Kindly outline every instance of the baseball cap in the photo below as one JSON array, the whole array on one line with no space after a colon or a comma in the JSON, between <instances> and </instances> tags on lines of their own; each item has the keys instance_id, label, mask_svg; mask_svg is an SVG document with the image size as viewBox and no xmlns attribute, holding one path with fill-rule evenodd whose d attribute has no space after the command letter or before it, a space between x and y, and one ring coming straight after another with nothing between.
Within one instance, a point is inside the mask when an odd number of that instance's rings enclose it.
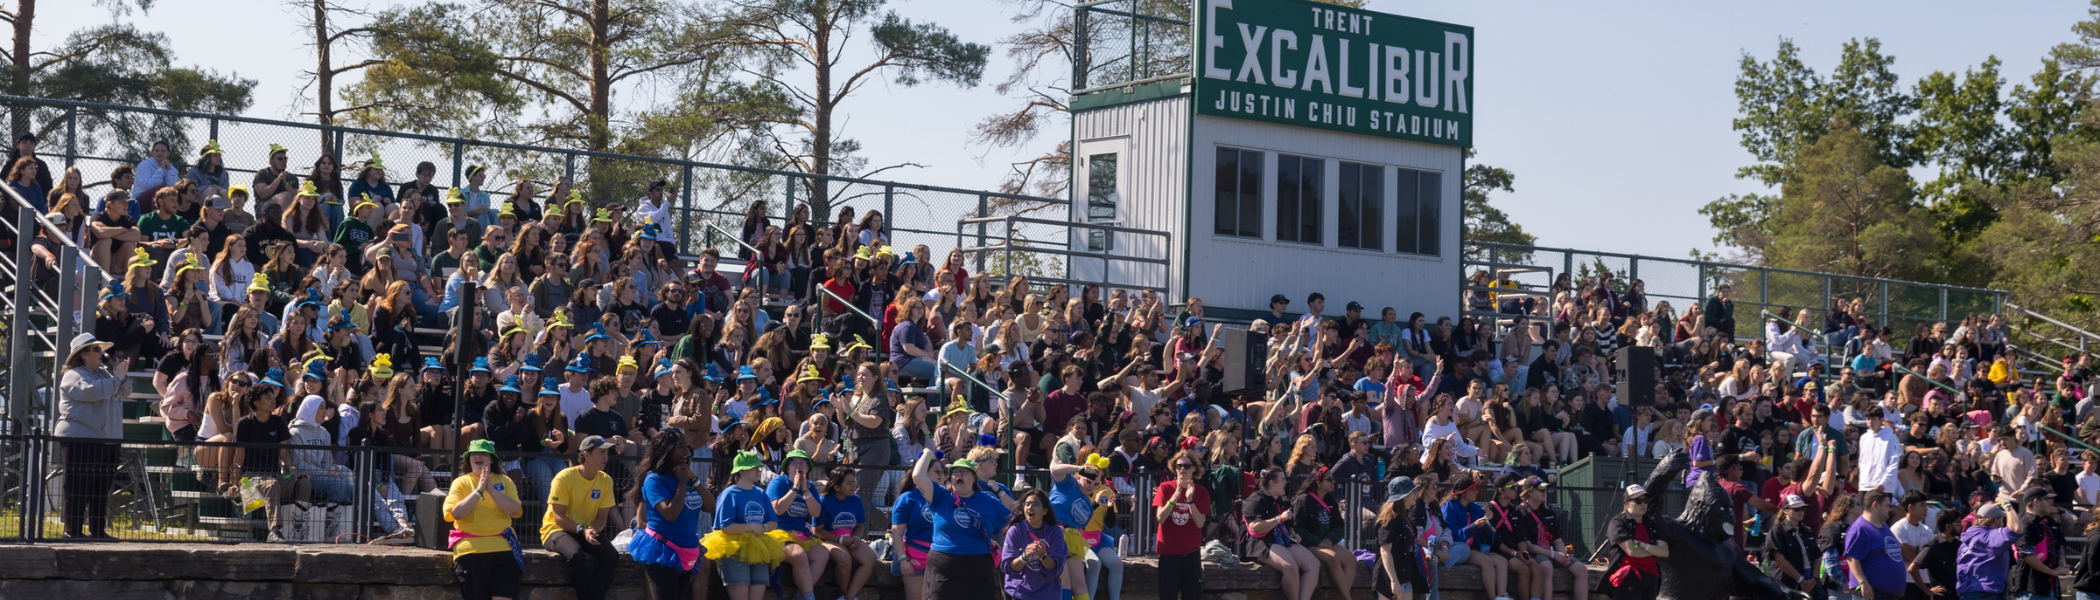
<instances>
[{"instance_id":1,"label":"baseball cap","mask_svg":"<svg viewBox=\"0 0 2100 600\"><path fill-rule=\"evenodd\" d=\"M579 442L578 449L579 452L586 452L603 448L609 448L613 446L613 443L599 435L592 435L584 438Z\"/></svg>"},{"instance_id":2,"label":"baseball cap","mask_svg":"<svg viewBox=\"0 0 2100 600\"><path fill-rule=\"evenodd\" d=\"M2017 496L2021 502L2030 502L2037 499L2046 498L2054 498L2055 494L2046 487L2036 486L2023 489Z\"/></svg>"},{"instance_id":3,"label":"baseball cap","mask_svg":"<svg viewBox=\"0 0 2100 600\"><path fill-rule=\"evenodd\" d=\"M1626 499L1631 500L1646 497L1647 491L1644 486L1637 484L1631 484L1626 487Z\"/></svg>"},{"instance_id":4,"label":"baseball cap","mask_svg":"<svg viewBox=\"0 0 2100 600\"><path fill-rule=\"evenodd\" d=\"M1975 511L1974 516L1980 520L1984 520L2003 517L2005 516L2003 508L1995 503L1985 503Z\"/></svg>"},{"instance_id":5,"label":"baseball cap","mask_svg":"<svg viewBox=\"0 0 2100 600\"><path fill-rule=\"evenodd\" d=\"M1281 303L1287 305L1290 303L1289 298L1281 294L1274 294L1270 300L1270 304L1274 304Z\"/></svg>"},{"instance_id":6,"label":"baseball cap","mask_svg":"<svg viewBox=\"0 0 2100 600\"><path fill-rule=\"evenodd\" d=\"M1345 306L1345 310L1354 311L1363 310L1364 306L1360 302L1354 301L1350 301Z\"/></svg>"},{"instance_id":7,"label":"baseball cap","mask_svg":"<svg viewBox=\"0 0 2100 600\"><path fill-rule=\"evenodd\" d=\"M1789 509L1796 508L1803 508L1808 506L1805 500L1800 496L1796 494L1787 494L1784 498L1784 507Z\"/></svg>"}]
</instances>

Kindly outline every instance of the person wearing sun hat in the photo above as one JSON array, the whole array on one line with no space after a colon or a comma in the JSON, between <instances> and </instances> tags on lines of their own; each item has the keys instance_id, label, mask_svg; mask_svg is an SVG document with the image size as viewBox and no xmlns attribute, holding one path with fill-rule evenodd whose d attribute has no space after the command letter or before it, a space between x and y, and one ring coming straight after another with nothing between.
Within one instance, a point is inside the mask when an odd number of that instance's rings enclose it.
<instances>
[{"instance_id":1,"label":"person wearing sun hat","mask_svg":"<svg viewBox=\"0 0 2100 600\"><path fill-rule=\"evenodd\" d=\"M713 531L700 540L708 560L714 561L732 598L755 597L770 581L772 569L788 559L784 543L772 533L778 531L779 519L772 500L765 491L756 486L765 466L757 452L743 451L734 456L729 469L730 484L715 499ZM692 477L688 469L678 475L682 482ZM644 485L655 485L658 475L651 474L652 481ZM678 436L673 430L667 430L662 436Z\"/></svg>"},{"instance_id":2,"label":"person wearing sun hat","mask_svg":"<svg viewBox=\"0 0 2100 600\"><path fill-rule=\"evenodd\" d=\"M119 358L144 357L156 360L164 351L158 336L154 332L154 322L143 315L130 312L129 293L121 282L110 282L101 295L99 305L101 311L95 316L93 332L97 339L115 344L110 353L112 359Z\"/></svg>"},{"instance_id":3,"label":"person wearing sun hat","mask_svg":"<svg viewBox=\"0 0 2100 600\"><path fill-rule=\"evenodd\" d=\"M491 226L495 223L490 195L486 190L488 167L484 165L470 165L465 171L466 185L460 187L464 200L463 207L467 216L481 222L484 227Z\"/></svg>"},{"instance_id":4,"label":"person wearing sun hat","mask_svg":"<svg viewBox=\"0 0 2100 600\"><path fill-rule=\"evenodd\" d=\"M1422 475L1411 478L1400 476L1387 481L1384 498L1375 520L1377 531L1374 549L1377 555L1373 568L1373 592L1379 598L1410 598L1415 590L1427 591L1427 580L1421 568L1421 537L1410 517L1423 498L1434 486L1432 476ZM1185 598L1190 597L1188 587L1183 587ZM1182 572L1181 577L1184 581L1192 575ZM1163 589L1167 576L1162 572ZM1195 582L1200 590L1200 579Z\"/></svg>"},{"instance_id":5,"label":"person wearing sun hat","mask_svg":"<svg viewBox=\"0 0 2100 600\"><path fill-rule=\"evenodd\" d=\"M516 483L501 470L495 442L484 439L471 442L460 459L466 467L453 479L442 507L444 519L454 525L449 541L460 582L461 594L467 598L517 598L523 574L522 546L510 525L523 514Z\"/></svg>"},{"instance_id":6,"label":"person wearing sun hat","mask_svg":"<svg viewBox=\"0 0 2100 600\"><path fill-rule=\"evenodd\" d=\"M977 600L999 597L1000 576L993 555L992 541L1011 516L1011 510L990 494L979 493L975 462L964 457L944 466L949 476L946 486L933 478L935 451L926 448L917 459L912 478L916 488L925 498L932 514L933 539L926 563L925 597L937 600Z\"/></svg>"},{"instance_id":7,"label":"person wearing sun hat","mask_svg":"<svg viewBox=\"0 0 2100 600\"><path fill-rule=\"evenodd\" d=\"M813 598L814 584L824 573L831 557L821 540L810 534L810 524L822 516L821 492L810 477L812 461L808 453L798 449L788 452L780 462L780 474L773 477L766 487L766 494L776 512L779 530L787 535L785 550L788 564L792 567L794 584L801 598ZM775 423L777 419L767 419L768 426Z\"/></svg>"},{"instance_id":8,"label":"person wearing sun hat","mask_svg":"<svg viewBox=\"0 0 2100 600\"><path fill-rule=\"evenodd\" d=\"M105 354L114 345L83 332L72 339L57 390L57 425L54 432L60 438L98 439L118 439L123 437L123 393L130 360L123 357L110 362ZM68 538L94 537L107 538L108 505L120 455L119 447L115 443L62 441L64 466L69 474L65 479L64 524ZM82 533L83 522L90 526L89 532Z\"/></svg>"}]
</instances>

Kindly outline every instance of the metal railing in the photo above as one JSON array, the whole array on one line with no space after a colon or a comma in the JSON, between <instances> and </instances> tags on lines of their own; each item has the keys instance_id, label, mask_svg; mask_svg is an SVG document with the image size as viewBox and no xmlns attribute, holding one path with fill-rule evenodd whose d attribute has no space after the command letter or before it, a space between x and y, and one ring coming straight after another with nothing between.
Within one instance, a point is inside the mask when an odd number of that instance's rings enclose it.
<instances>
[{"instance_id":1,"label":"metal railing","mask_svg":"<svg viewBox=\"0 0 2100 600\"><path fill-rule=\"evenodd\" d=\"M1001 273L1016 274L1015 254L1039 254L1063 257L1068 278L1036 274L1029 275L1031 282L1070 285L1097 284L1104 288L1123 288L1151 290L1164 296L1168 289L1172 251L1172 235L1166 232L1081 222L1062 221L1009 215L996 217L965 217L957 220L955 235L957 251L978 257L979 269L983 270L984 259L996 252L1000 257ZM1085 244L1071 243L1062 248L1055 245L1037 246L1039 242L1020 235L1020 225L1064 227L1067 235L1077 237L1081 234L1089 241ZM1117 268L1118 263L1158 266L1158 276L1154 278ZM975 224L977 246L964 246L968 237L965 229ZM1136 249L1155 249L1160 256L1154 257L1125 254ZM987 234L985 224L1002 224L1005 232L995 235ZM998 244L986 244L990 237L1002 238ZM1117 273L1124 273L1123 280L1118 280ZM1098 272L1092 261L1099 261Z\"/></svg>"},{"instance_id":2,"label":"metal railing","mask_svg":"<svg viewBox=\"0 0 2100 600\"><path fill-rule=\"evenodd\" d=\"M1554 284L1565 276L1578 292L1583 281L1605 270L1615 275L1620 293L1628 293L1635 280L1641 281L1650 311L1662 301L1671 301L1673 316L1683 316L1693 304L1703 303L1723 283L1731 286L1736 315L1809 310L1812 319L1826 315L1833 298L1861 299L1867 322L1892 327L1891 345L1907 343L1917 325L1958 321L1965 315L2000 313L2010 296L2008 291L1696 260L1667 258L1620 253L1466 240L1466 249L1486 256L1486 263L1540 269L1535 271L1512 270L1512 280L1531 290L1544 290L1551 294L1563 291ZM1761 335L1761 331L1744 331L1739 319L1736 332L1722 332L1731 336Z\"/></svg>"},{"instance_id":3,"label":"metal railing","mask_svg":"<svg viewBox=\"0 0 2100 600\"><path fill-rule=\"evenodd\" d=\"M1095 0L1075 4L1073 26L1074 60L1072 88L1077 96L1113 89L1187 78L1193 68L1188 40L1191 33L1191 3L1184 0Z\"/></svg>"},{"instance_id":4,"label":"metal railing","mask_svg":"<svg viewBox=\"0 0 2100 600\"><path fill-rule=\"evenodd\" d=\"M672 223L661 224L685 256L705 247L722 247L724 240L701 224L738 224L752 202L769 201L766 215L779 225L799 209L820 208L827 214L810 214L811 224L830 224L841 207L853 207L859 216L875 210L883 214L882 234L900 248L924 244L938 256L949 248L948 224L955 215L989 216L997 212L1049 211L1054 215L1064 215L1068 200L999 192L749 167L678 158L633 155L196 112L0 95L0 106L31 123L55 169L79 167L92 197L107 187L107 173L118 166L139 164L153 141L168 141L177 172L186 173L204 139L217 140L231 184L243 184L265 165L270 144L289 146L290 171L304 180L312 169L308 157L324 155L336 158L347 186L368 155L392 167L390 185L411 177L418 162L429 162L438 169L432 185L457 188L468 185L467 166L493 164L487 184L493 205L507 202L516 180L534 181L542 201L555 180L568 177L593 203L617 202L633 206L651 180L667 179L675 196L667 198ZM812 206L811 194L821 187L827 196ZM1045 240L1043 245L1064 246L1064 240Z\"/></svg>"}]
</instances>

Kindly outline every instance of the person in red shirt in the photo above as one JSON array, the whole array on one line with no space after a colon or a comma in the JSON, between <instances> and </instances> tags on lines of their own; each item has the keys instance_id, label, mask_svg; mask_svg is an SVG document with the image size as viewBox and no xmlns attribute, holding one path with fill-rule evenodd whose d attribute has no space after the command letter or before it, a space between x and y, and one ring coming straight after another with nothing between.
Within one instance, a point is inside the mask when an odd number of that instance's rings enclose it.
<instances>
[{"instance_id":1,"label":"person in red shirt","mask_svg":"<svg viewBox=\"0 0 2100 600\"><path fill-rule=\"evenodd\" d=\"M1169 461L1174 480L1161 483L1152 500L1157 522L1156 547L1158 554L1158 593L1161 600L1199 600L1203 587L1200 551L1203 540L1203 527L1213 511L1208 490L1198 483L1200 462L1194 450L1182 450Z\"/></svg>"},{"instance_id":2,"label":"person in red shirt","mask_svg":"<svg viewBox=\"0 0 2100 600\"><path fill-rule=\"evenodd\" d=\"M1771 514L1776 512L1777 506L1750 492L1749 488L1741 482L1745 466L1738 455L1725 455L1717 461L1719 483L1730 499L1730 506L1735 514L1736 524L1734 535L1739 548L1746 547L1750 519L1760 514Z\"/></svg>"},{"instance_id":3,"label":"person in red shirt","mask_svg":"<svg viewBox=\"0 0 2100 600\"><path fill-rule=\"evenodd\" d=\"M1087 409L1087 399L1080 391L1084 379L1081 368L1077 365L1067 363L1060 373L1063 386L1047 394L1044 401L1045 417L1043 424L1047 432L1053 439L1064 435L1064 429L1073 416L1084 413Z\"/></svg>"}]
</instances>

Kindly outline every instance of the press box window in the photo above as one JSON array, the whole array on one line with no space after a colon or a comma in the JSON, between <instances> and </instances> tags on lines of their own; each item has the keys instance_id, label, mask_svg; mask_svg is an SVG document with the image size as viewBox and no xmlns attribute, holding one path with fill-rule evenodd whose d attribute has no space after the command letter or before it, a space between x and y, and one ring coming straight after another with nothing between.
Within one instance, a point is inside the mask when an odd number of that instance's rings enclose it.
<instances>
[{"instance_id":1,"label":"press box window","mask_svg":"<svg viewBox=\"0 0 2100 600\"><path fill-rule=\"evenodd\" d=\"M1337 246L1383 252L1381 208L1383 203L1383 166L1342 162L1339 166L1339 201Z\"/></svg>"},{"instance_id":2,"label":"press box window","mask_svg":"<svg viewBox=\"0 0 2100 600\"><path fill-rule=\"evenodd\" d=\"M1214 229L1216 235L1253 238L1262 238L1261 203L1263 152L1222 147L1217 149L1215 170Z\"/></svg>"},{"instance_id":3,"label":"press box window","mask_svg":"<svg viewBox=\"0 0 2100 600\"><path fill-rule=\"evenodd\" d=\"M1441 177L1439 173L1399 169L1396 187L1396 252L1438 256L1441 250L1440 241Z\"/></svg>"},{"instance_id":4,"label":"press box window","mask_svg":"<svg viewBox=\"0 0 2100 600\"><path fill-rule=\"evenodd\" d=\"M1324 159L1286 155L1280 155L1277 180L1277 240L1317 245L1323 243L1321 218L1323 205Z\"/></svg>"},{"instance_id":5,"label":"press box window","mask_svg":"<svg viewBox=\"0 0 2100 600\"><path fill-rule=\"evenodd\" d=\"M1117 154L1113 153L1089 155L1087 165L1088 173L1086 210L1088 223L1111 225L1116 224L1116 212L1119 201L1118 189ZM1088 250L1093 251L1112 251L1112 236L1110 232L1099 230L1088 230Z\"/></svg>"}]
</instances>

